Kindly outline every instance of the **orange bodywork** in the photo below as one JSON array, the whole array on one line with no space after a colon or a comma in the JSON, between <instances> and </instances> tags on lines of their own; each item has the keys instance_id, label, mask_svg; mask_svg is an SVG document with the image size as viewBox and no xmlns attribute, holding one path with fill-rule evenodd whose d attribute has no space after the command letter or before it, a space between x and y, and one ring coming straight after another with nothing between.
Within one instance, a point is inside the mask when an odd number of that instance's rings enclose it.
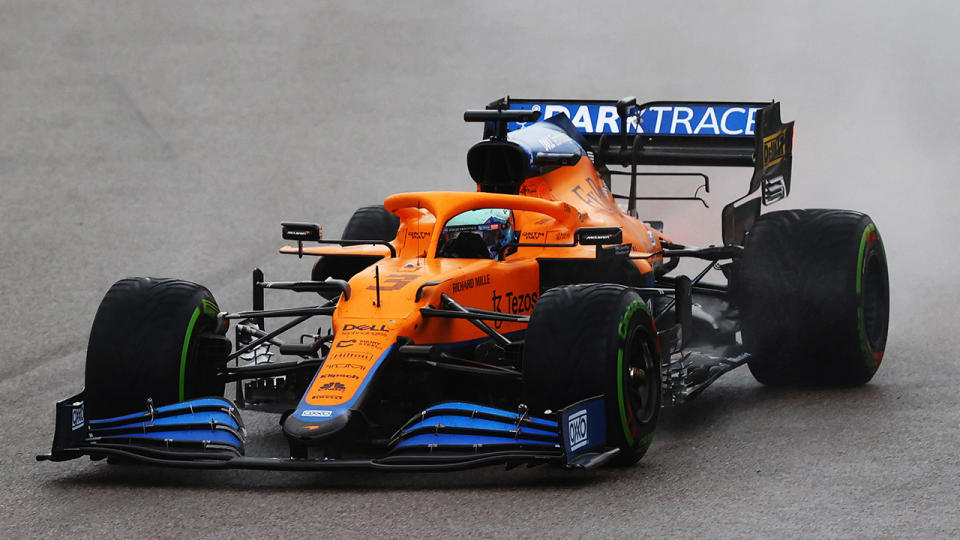
<instances>
[{"instance_id":1,"label":"orange bodywork","mask_svg":"<svg viewBox=\"0 0 960 540\"><path fill-rule=\"evenodd\" d=\"M446 221L464 211L482 208L506 208L514 211L516 238L520 243L571 243L575 232L579 227L614 226L623 229L623 242L632 246L632 261L643 275L652 276L653 267L663 262L658 252L662 234L622 212L588 158L584 157L574 166L563 167L523 182L517 195L470 192L430 192L397 194L387 198L384 206L401 220L394 246L398 255L392 259L386 246L335 246L303 247L304 255L354 254L383 255L383 259L349 279L351 297L341 299L333 316L335 337L329 354L300 406L325 407L348 406L362 390L367 377L401 336L416 344L457 343L485 339L486 335L465 319L423 318L419 308L440 305L444 293L461 305L511 314L530 314L540 294L540 258L561 259L593 259L596 255L595 246L551 247L520 247L503 260L436 258L437 240ZM490 323L502 334L524 331L526 324L513 322ZM285 246L282 253L298 253L296 246Z\"/></svg>"}]
</instances>

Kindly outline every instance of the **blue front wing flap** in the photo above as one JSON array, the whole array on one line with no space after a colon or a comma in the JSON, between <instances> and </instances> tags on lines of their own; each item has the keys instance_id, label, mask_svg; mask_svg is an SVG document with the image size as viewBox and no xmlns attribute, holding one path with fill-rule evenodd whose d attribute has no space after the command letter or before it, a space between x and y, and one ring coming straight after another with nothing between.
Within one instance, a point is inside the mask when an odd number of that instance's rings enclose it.
<instances>
[{"instance_id":1,"label":"blue front wing flap","mask_svg":"<svg viewBox=\"0 0 960 540\"><path fill-rule=\"evenodd\" d=\"M514 448L519 449L541 448L546 449L560 449L557 421L528 416L525 411L512 412L485 406L460 402L447 402L431 406L412 419L394 435L391 445L391 452L407 451L412 449L431 451L466 451L479 452L493 448L502 449Z\"/></svg>"},{"instance_id":2,"label":"blue front wing flap","mask_svg":"<svg viewBox=\"0 0 960 540\"><path fill-rule=\"evenodd\" d=\"M200 398L112 418L87 420L85 416L83 394L57 403L57 428L54 440L52 459L69 459L83 454L98 455L98 450L104 450L103 455L110 455L112 451L154 457L161 459L228 459L244 455L245 430L237 408L229 399L218 397Z\"/></svg>"},{"instance_id":3,"label":"blue front wing flap","mask_svg":"<svg viewBox=\"0 0 960 540\"><path fill-rule=\"evenodd\" d=\"M476 453L500 450L525 450L538 449L559 452L563 457L562 464L567 467L592 468L603 464L616 455L617 449L606 449L606 420L603 396L596 396L571 405L552 415L556 420L529 416L524 407L515 412L462 402L439 403L428 408L412 419L394 435L391 445L391 456L411 452L450 453Z\"/></svg>"}]
</instances>

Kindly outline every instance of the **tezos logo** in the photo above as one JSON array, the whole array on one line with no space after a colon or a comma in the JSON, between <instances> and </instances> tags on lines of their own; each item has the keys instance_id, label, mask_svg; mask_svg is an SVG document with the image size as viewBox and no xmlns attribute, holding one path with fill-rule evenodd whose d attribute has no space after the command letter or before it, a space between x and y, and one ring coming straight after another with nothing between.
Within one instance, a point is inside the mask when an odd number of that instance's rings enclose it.
<instances>
[{"instance_id":1,"label":"tezos logo","mask_svg":"<svg viewBox=\"0 0 960 540\"><path fill-rule=\"evenodd\" d=\"M319 417L326 418L332 416L332 411L323 409L313 409L309 410L306 410L301 413L301 416L308 417Z\"/></svg>"},{"instance_id":2,"label":"tezos logo","mask_svg":"<svg viewBox=\"0 0 960 540\"><path fill-rule=\"evenodd\" d=\"M389 330L384 324L378 325L371 324L365 325L361 324L361 325L346 324L342 327L342 331L346 332L351 331L383 332L389 332Z\"/></svg>"},{"instance_id":3,"label":"tezos logo","mask_svg":"<svg viewBox=\"0 0 960 540\"><path fill-rule=\"evenodd\" d=\"M588 435L587 412L585 409L575 413L568 418L568 433L570 448L571 452L588 444Z\"/></svg>"}]
</instances>

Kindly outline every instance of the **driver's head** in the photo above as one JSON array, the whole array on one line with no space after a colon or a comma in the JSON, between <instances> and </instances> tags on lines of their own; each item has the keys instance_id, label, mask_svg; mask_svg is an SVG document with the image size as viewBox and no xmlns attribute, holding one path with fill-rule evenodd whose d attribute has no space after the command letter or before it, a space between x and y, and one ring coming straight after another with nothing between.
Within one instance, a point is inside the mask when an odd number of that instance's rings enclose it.
<instances>
[{"instance_id":1,"label":"driver's head","mask_svg":"<svg viewBox=\"0 0 960 540\"><path fill-rule=\"evenodd\" d=\"M442 231L442 239L441 256L468 258L495 258L500 250L507 244L512 241L514 236L512 211L507 209L491 209L471 210L460 214L449 220L445 225ZM471 248L467 254L456 246L479 246L475 239L470 238L471 242L457 241L457 237L464 236L461 240L468 240L467 235L481 238L486 251L482 254L479 247Z\"/></svg>"}]
</instances>

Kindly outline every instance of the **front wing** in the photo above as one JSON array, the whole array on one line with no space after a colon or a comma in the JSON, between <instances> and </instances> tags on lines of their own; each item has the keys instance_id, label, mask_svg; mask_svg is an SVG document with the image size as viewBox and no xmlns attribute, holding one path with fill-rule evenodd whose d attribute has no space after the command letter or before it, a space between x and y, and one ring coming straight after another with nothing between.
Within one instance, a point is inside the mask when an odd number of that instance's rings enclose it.
<instances>
[{"instance_id":1,"label":"front wing","mask_svg":"<svg viewBox=\"0 0 960 540\"><path fill-rule=\"evenodd\" d=\"M429 407L408 421L394 436L385 454L361 459L254 457L244 455L245 430L237 408L230 400L219 397L197 399L110 419L87 420L84 413L83 393L57 403L56 429L51 453L37 456L38 461L66 461L86 455L96 459L107 457L141 464L196 469L233 469L307 471L333 470L446 471L500 464L508 466L549 464L569 469L590 469L601 466L617 455L620 450L606 447L604 404L602 395L573 404L546 418L530 417L523 406L516 412L462 402L446 402Z\"/></svg>"}]
</instances>

